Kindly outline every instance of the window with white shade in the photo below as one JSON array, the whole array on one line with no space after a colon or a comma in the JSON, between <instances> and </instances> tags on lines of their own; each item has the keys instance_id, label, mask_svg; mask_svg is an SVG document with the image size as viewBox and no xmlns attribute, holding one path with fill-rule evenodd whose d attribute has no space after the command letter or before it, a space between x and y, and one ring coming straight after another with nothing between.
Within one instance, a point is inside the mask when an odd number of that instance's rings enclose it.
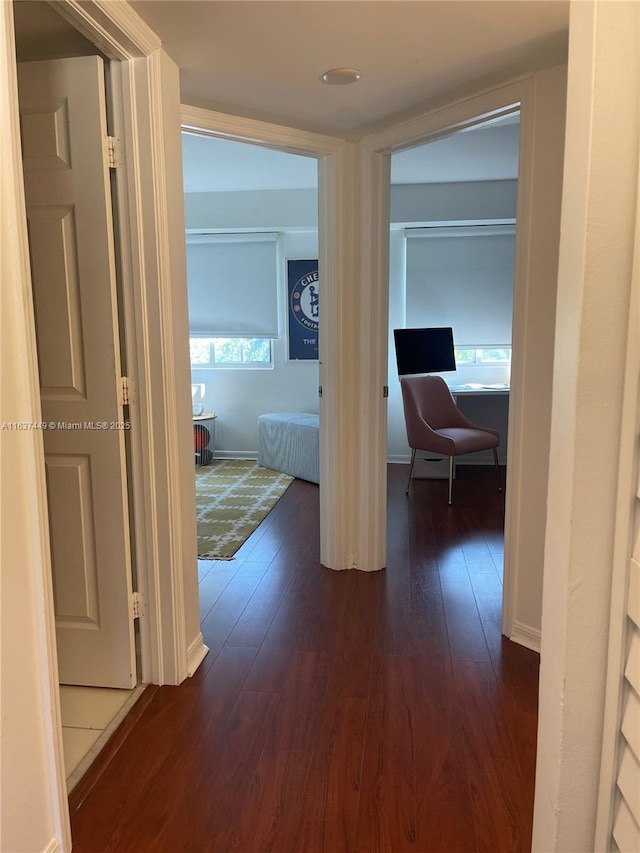
<instances>
[{"instance_id":1,"label":"window with white shade","mask_svg":"<svg viewBox=\"0 0 640 853\"><path fill-rule=\"evenodd\" d=\"M406 230L406 322L408 327L428 327L453 326L458 364L504 364L510 362L515 250L515 225L506 225L427 227Z\"/></svg>"},{"instance_id":2,"label":"window with white shade","mask_svg":"<svg viewBox=\"0 0 640 853\"><path fill-rule=\"evenodd\" d=\"M277 233L251 233L211 234L187 234L186 242L190 337L217 340L244 339L265 340L278 338L277 281Z\"/></svg>"}]
</instances>

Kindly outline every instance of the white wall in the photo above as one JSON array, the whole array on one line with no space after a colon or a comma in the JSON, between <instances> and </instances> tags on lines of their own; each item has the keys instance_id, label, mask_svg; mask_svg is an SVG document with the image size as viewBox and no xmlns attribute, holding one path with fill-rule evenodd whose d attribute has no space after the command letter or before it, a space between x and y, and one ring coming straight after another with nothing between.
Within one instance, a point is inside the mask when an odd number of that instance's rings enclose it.
<instances>
[{"instance_id":1,"label":"white wall","mask_svg":"<svg viewBox=\"0 0 640 853\"><path fill-rule=\"evenodd\" d=\"M317 230L305 232L282 233L278 241L278 283L279 289L278 312L281 337L273 342L273 369L236 369L212 368L192 369L192 382L205 385L205 410L217 412L216 431L216 451L223 455L255 457L257 450L257 419L260 414L277 411L318 412L318 398L319 370L317 361L288 361L286 329L287 307L286 260L296 258L318 258Z\"/></svg>"},{"instance_id":2,"label":"white wall","mask_svg":"<svg viewBox=\"0 0 640 853\"><path fill-rule=\"evenodd\" d=\"M186 193L184 197L185 213L185 228L190 229L206 228L226 230L243 229L278 230L295 227L310 228L317 227L318 215L318 198L316 189L292 189L288 190L266 190L250 191Z\"/></svg>"},{"instance_id":3,"label":"white wall","mask_svg":"<svg viewBox=\"0 0 640 853\"><path fill-rule=\"evenodd\" d=\"M64 780L56 774L56 752L62 752L55 653L47 639L52 617L52 606L42 434L39 430L0 432L0 450L2 462L1 539L1 694L2 698L0 850L16 853L70 848ZM41 421L35 354L34 324L26 241L26 221L22 180L13 37L12 3L0 7L0 144L4 155L0 161L0 218L2 298L0 342L2 375L0 405L2 423Z\"/></svg>"},{"instance_id":4,"label":"white wall","mask_svg":"<svg viewBox=\"0 0 640 853\"><path fill-rule=\"evenodd\" d=\"M533 849L541 853L619 849L615 845L593 844L601 753L612 574L623 578L628 555L629 519L634 494L619 491L618 465L627 471L634 454L631 447L620 448L628 322L637 349L637 314L630 316L630 293L637 228L640 70L638 60L639 6L635 3L578 3L571 3L567 121L553 381L553 410L546 532L539 721ZM614 564L616 522L622 538L621 561ZM602 802L611 804L611 788L601 791ZM637 363L632 365L631 382L637 386ZM616 520L616 502L627 510ZM609 682L620 690L620 672Z\"/></svg>"},{"instance_id":5,"label":"white wall","mask_svg":"<svg viewBox=\"0 0 640 853\"><path fill-rule=\"evenodd\" d=\"M287 350L287 294L286 259L318 258L317 211L317 191L311 190L272 190L185 194L185 219L187 229L257 229L279 232L278 247L278 313L280 337L273 341L273 369L192 368L192 382L204 384L204 409L216 412L216 452L221 455L255 458L257 451L257 419L260 414L279 411L318 412L319 367L316 361L289 361Z\"/></svg>"},{"instance_id":6,"label":"white wall","mask_svg":"<svg viewBox=\"0 0 640 853\"><path fill-rule=\"evenodd\" d=\"M515 217L517 193L517 180L506 180L502 181L485 181L391 186L391 223L418 224L428 222L457 222L511 218Z\"/></svg>"},{"instance_id":7,"label":"white wall","mask_svg":"<svg viewBox=\"0 0 640 853\"><path fill-rule=\"evenodd\" d=\"M185 225L187 229L212 228L227 230L237 228L278 229L296 227L317 227L317 191L312 189L185 193ZM397 185L391 186L391 223L408 225L442 221L456 222L501 220L515 217L517 190L517 180L501 180L452 183Z\"/></svg>"}]
</instances>

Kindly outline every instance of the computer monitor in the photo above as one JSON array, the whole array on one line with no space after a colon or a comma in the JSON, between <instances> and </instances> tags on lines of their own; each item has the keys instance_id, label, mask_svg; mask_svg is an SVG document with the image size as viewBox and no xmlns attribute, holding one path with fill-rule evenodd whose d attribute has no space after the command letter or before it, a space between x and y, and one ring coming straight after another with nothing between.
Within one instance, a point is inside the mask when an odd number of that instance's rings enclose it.
<instances>
[{"instance_id":1,"label":"computer monitor","mask_svg":"<svg viewBox=\"0 0 640 853\"><path fill-rule=\"evenodd\" d=\"M456 370L456 366L452 327L439 327L435 328L409 329L395 329L394 334L398 375L434 373Z\"/></svg>"}]
</instances>

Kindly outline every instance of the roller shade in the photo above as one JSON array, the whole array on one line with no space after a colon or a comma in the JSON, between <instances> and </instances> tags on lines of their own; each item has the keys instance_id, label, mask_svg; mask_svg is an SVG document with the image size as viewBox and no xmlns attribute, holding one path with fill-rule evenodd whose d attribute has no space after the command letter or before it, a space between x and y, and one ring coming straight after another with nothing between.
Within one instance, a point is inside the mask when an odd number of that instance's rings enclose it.
<instances>
[{"instance_id":1,"label":"roller shade","mask_svg":"<svg viewBox=\"0 0 640 853\"><path fill-rule=\"evenodd\" d=\"M277 233L245 233L240 234L188 234L186 239L187 273L190 334L196 336L278 338L277 287Z\"/></svg>"},{"instance_id":2,"label":"roller shade","mask_svg":"<svg viewBox=\"0 0 640 853\"><path fill-rule=\"evenodd\" d=\"M407 229L406 288L406 322L408 327L428 327L453 326L456 346L492 346L511 343L515 243L515 226L454 227Z\"/></svg>"}]
</instances>

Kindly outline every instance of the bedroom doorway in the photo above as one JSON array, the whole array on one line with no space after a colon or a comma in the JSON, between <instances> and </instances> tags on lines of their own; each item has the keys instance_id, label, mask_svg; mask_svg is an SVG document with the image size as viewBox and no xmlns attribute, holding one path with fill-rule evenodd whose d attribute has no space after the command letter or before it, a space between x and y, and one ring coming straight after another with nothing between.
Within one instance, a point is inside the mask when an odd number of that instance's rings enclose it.
<instances>
[{"instance_id":1,"label":"bedroom doorway","mask_svg":"<svg viewBox=\"0 0 640 853\"><path fill-rule=\"evenodd\" d=\"M322 286L318 272L318 166L315 158L185 130L182 134L191 369L198 534L199 574L202 582L216 560L240 559L251 545L244 542L264 522L295 474L319 482L317 440L315 470L300 472L289 458L276 461L271 454L264 455L264 418L274 412L319 419L318 317ZM297 285L303 278L313 283L296 300Z\"/></svg>"}]
</instances>

